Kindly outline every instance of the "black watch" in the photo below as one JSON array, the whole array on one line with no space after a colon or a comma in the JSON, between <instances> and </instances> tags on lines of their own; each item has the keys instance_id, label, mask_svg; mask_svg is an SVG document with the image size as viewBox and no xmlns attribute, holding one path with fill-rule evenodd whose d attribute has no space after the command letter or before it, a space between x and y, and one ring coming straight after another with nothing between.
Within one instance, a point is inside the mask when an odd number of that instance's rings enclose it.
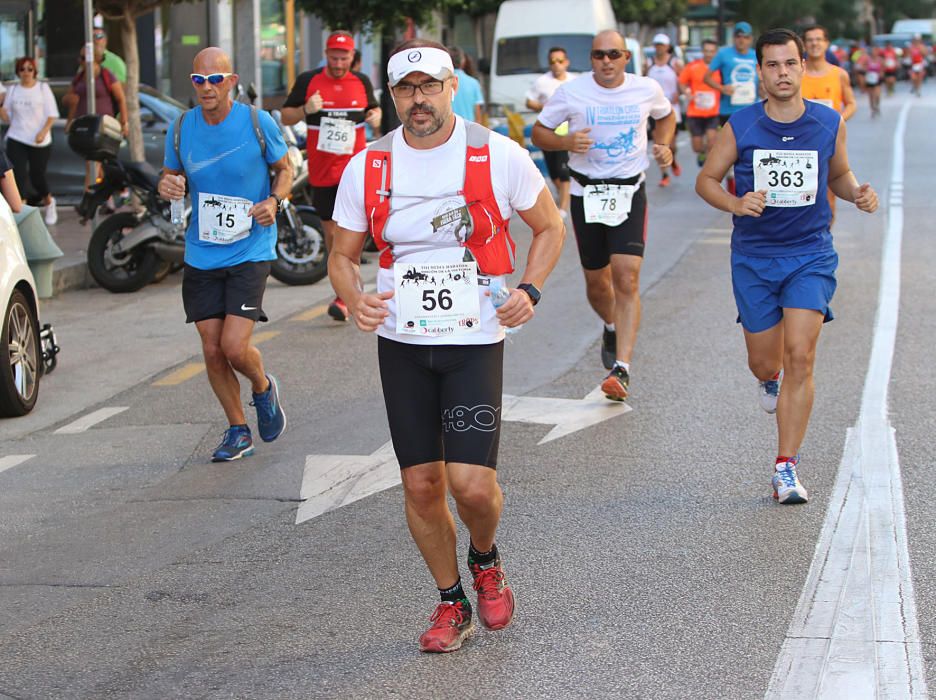
<instances>
[{"instance_id":1,"label":"black watch","mask_svg":"<svg viewBox=\"0 0 936 700\"><path fill-rule=\"evenodd\" d=\"M271 193L271 197L276 201L277 205L277 210L281 212L285 209L284 204L286 200L280 197L274 193Z\"/></svg>"},{"instance_id":2,"label":"black watch","mask_svg":"<svg viewBox=\"0 0 936 700\"><path fill-rule=\"evenodd\" d=\"M537 287L530 283L522 283L517 286L517 288L524 291L530 298L533 306L537 305L541 298L541 292Z\"/></svg>"}]
</instances>

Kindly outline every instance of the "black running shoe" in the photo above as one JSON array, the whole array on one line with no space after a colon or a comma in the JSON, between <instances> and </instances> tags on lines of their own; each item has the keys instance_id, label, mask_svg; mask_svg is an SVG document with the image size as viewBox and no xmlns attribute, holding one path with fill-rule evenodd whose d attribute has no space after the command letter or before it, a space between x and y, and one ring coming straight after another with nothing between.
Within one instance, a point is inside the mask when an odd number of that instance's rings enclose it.
<instances>
[{"instance_id":1,"label":"black running shoe","mask_svg":"<svg viewBox=\"0 0 936 700\"><path fill-rule=\"evenodd\" d=\"M616 345L616 331L610 331L605 328L603 332L601 355L603 367L609 370L614 366L617 356Z\"/></svg>"}]
</instances>

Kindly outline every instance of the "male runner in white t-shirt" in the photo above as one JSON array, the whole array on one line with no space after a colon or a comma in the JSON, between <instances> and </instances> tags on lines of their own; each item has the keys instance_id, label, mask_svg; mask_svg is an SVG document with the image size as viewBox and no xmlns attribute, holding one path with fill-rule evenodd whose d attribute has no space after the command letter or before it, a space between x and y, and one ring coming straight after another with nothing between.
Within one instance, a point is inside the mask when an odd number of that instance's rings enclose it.
<instances>
[{"instance_id":1,"label":"male runner in white t-shirt","mask_svg":"<svg viewBox=\"0 0 936 700\"><path fill-rule=\"evenodd\" d=\"M609 29L596 35L590 52L593 71L559 87L540 115L532 130L532 142L544 150L568 150L570 154L572 219L585 276L588 301L605 323L601 360L610 372L601 385L604 393L611 400L623 401L628 395L631 357L640 321L639 278L646 236L647 208L644 171L649 167L647 121L651 116L655 121L652 155L662 168L672 164L671 144L675 134L675 118L671 104L656 81L624 72L630 57L623 36ZM553 129L568 119L570 133L561 137Z\"/></svg>"},{"instance_id":2,"label":"male runner in white t-shirt","mask_svg":"<svg viewBox=\"0 0 936 700\"><path fill-rule=\"evenodd\" d=\"M401 471L409 529L438 586L441 600L418 644L426 652L454 652L473 630L471 605L462 587L457 560L455 524L446 501L449 490L470 533L468 563L478 595L478 614L485 627L498 630L510 624L514 609L514 595L506 583L494 537L503 504L496 469L501 413L504 329L530 321L544 281L559 259L564 235L563 222L540 173L525 150L507 138L454 115L451 102L459 83L449 54L440 43L417 39L400 44L388 61L389 86L402 125L351 159L340 180L335 210L338 227L329 261L330 280L362 331L377 332L380 372L392 440ZM493 294L513 268L513 247L506 225L516 211L534 232L520 284L495 309ZM381 250L376 293L363 293L357 263L368 232Z\"/></svg>"}]
</instances>

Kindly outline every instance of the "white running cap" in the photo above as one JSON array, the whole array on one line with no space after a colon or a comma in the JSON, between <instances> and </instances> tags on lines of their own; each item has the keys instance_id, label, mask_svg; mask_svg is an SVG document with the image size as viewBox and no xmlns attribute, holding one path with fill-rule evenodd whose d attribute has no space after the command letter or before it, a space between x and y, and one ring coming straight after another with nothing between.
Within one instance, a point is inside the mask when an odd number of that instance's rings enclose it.
<instances>
[{"instance_id":1,"label":"white running cap","mask_svg":"<svg viewBox=\"0 0 936 700\"><path fill-rule=\"evenodd\" d=\"M670 45L671 43L669 36L664 33L657 33L653 38L652 43L657 44Z\"/></svg>"},{"instance_id":2,"label":"white running cap","mask_svg":"<svg viewBox=\"0 0 936 700\"><path fill-rule=\"evenodd\" d=\"M388 62L388 75L390 88L394 86L410 73L421 72L440 80L454 74L454 67L450 54L446 50L430 47L418 47L399 52L393 55Z\"/></svg>"}]
</instances>

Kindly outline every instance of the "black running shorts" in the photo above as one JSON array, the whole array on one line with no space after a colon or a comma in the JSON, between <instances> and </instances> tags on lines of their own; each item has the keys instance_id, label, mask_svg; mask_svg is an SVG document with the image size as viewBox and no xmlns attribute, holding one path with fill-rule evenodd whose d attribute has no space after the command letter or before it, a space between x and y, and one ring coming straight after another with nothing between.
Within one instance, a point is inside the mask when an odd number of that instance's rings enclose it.
<instances>
[{"instance_id":1,"label":"black running shorts","mask_svg":"<svg viewBox=\"0 0 936 700\"><path fill-rule=\"evenodd\" d=\"M262 301L271 265L269 261L243 263L235 266L211 270L204 270L185 264L183 274L182 295L187 324L217 317L222 319L229 315L239 316L258 321L268 321L262 309Z\"/></svg>"},{"instance_id":2,"label":"black running shorts","mask_svg":"<svg viewBox=\"0 0 936 700\"><path fill-rule=\"evenodd\" d=\"M378 355L381 379L392 440L400 468L439 461L463 463L496 468L501 418L503 363L503 342L483 345L415 345L378 337Z\"/></svg>"},{"instance_id":3,"label":"black running shorts","mask_svg":"<svg viewBox=\"0 0 936 700\"><path fill-rule=\"evenodd\" d=\"M314 186L312 194L313 203L320 218L324 221L329 221L333 220L334 209L337 195L338 185L333 186Z\"/></svg>"},{"instance_id":4,"label":"black running shorts","mask_svg":"<svg viewBox=\"0 0 936 700\"><path fill-rule=\"evenodd\" d=\"M687 117L686 121L688 130L692 136L697 137L705 136L706 132L710 130L717 130L720 126L720 121L718 116L712 116L710 117Z\"/></svg>"},{"instance_id":5,"label":"black running shorts","mask_svg":"<svg viewBox=\"0 0 936 700\"><path fill-rule=\"evenodd\" d=\"M568 162L568 151L543 151L544 161L546 165L550 179L562 182L570 182L570 176Z\"/></svg>"},{"instance_id":6,"label":"black running shorts","mask_svg":"<svg viewBox=\"0 0 936 700\"><path fill-rule=\"evenodd\" d=\"M612 254L622 254L643 257L646 239L647 219L647 201L645 183L641 184L633 196L631 209L628 219L621 224L613 227L599 223L585 223L583 196L571 196L571 216L582 267L587 270L599 270L608 265Z\"/></svg>"}]
</instances>

